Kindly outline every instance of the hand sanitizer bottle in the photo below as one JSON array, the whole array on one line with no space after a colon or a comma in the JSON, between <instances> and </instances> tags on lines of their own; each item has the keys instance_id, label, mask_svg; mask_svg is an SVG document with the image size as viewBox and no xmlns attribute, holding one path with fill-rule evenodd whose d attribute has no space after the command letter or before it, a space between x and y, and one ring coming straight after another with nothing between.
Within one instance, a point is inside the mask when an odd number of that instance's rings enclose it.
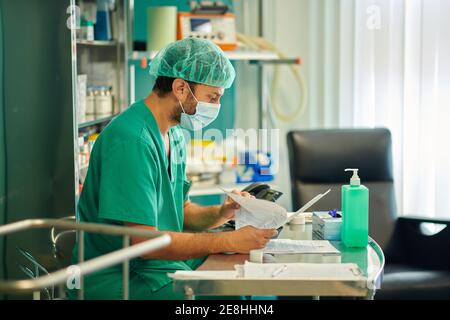
<instances>
[{"instance_id":1,"label":"hand sanitizer bottle","mask_svg":"<svg viewBox=\"0 0 450 320\"><path fill-rule=\"evenodd\" d=\"M354 171L350 181L350 185L342 185L342 225L341 236L343 244L348 247L366 247L368 243L368 220L369 198L369 191L365 186L361 185L359 176L358 175L358 169L345 169L345 171Z\"/></svg>"}]
</instances>

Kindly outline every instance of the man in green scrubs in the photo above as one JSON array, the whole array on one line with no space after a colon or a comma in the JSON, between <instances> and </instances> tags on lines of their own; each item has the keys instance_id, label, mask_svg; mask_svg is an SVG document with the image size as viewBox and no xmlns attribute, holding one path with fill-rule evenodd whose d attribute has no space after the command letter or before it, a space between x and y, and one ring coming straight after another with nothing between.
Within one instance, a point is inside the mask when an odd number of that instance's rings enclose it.
<instances>
[{"instance_id":1,"label":"man in green scrubs","mask_svg":"<svg viewBox=\"0 0 450 320\"><path fill-rule=\"evenodd\" d=\"M190 183L186 180L185 169L186 154L184 137L178 125L195 130L200 129L215 119L220 107L220 99L225 89L230 87L235 77L234 68L220 49L210 41L197 39L185 39L171 44L160 51L150 64L150 74L156 78L153 90L147 98L132 105L105 128L99 136L93 148L88 171L78 205L78 215L81 221L164 231L170 235L172 240L169 246L130 261L130 299L182 299L184 295L172 293L171 279L166 274L181 270L195 270L209 254L228 252L247 253L251 250L261 248L276 234L276 230L260 230L249 226L232 232L200 232L217 227L234 218L235 210L240 207L229 198L220 206L201 207L189 201L188 194ZM95 273L84 278L85 299L122 299L122 266L118 265ZM85 234L85 260L91 259L122 248L122 238L95 234ZM76 298L77 290L69 290L69 297ZM131 238L132 245L147 239ZM73 253L73 262L77 263L77 246Z\"/></svg>"}]
</instances>

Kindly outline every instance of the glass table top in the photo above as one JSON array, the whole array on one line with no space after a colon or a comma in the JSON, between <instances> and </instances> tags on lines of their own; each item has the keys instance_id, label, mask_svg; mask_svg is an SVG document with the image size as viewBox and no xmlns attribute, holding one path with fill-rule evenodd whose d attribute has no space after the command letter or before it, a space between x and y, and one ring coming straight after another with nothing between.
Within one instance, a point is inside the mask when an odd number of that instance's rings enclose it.
<instances>
[{"instance_id":1,"label":"glass table top","mask_svg":"<svg viewBox=\"0 0 450 320\"><path fill-rule=\"evenodd\" d=\"M264 263L276 262L277 263L299 262L308 263L353 263L357 264L365 276L369 278L378 278L378 275L382 273L384 266L384 256L382 250L376 242L369 238L369 244L364 248L349 248L339 241L329 241L335 248L339 250L340 254L285 254L265 254L263 258ZM307 240L318 240L313 238L312 227L311 222L304 225L285 225L277 238L280 239Z\"/></svg>"}]
</instances>

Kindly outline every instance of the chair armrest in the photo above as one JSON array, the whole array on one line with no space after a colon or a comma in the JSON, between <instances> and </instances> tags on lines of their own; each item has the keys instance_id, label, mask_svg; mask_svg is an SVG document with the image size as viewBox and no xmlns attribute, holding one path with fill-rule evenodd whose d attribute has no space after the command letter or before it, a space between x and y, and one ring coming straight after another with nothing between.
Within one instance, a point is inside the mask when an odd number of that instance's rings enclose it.
<instances>
[{"instance_id":1,"label":"chair armrest","mask_svg":"<svg viewBox=\"0 0 450 320\"><path fill-rule=\"evenodd\" d=\"M447 219L419 217L415 216L409 216L407 217L400 217L397 222L394 234L395 240L400 246L402 251L402 260L409 265L432 270L450 270L450 220ZM445 225L445 228L434 234L427 234L423 232L422 223L431 223Z\"/></svg>"},{"instance_id":2,"label":"chair armrest","mask_svg":"<svg viewBox=\"0 0 450 320\"><path fill-rule=\"evenodd\" d=\"M447 218L432 218L417 216L407 215L409 216L403 216L398 218L398 220L405 220L409 221L406 223L413 222L426 223L430 223L443 224L450 225L450 218L446 219Z\"/></svg>"}]
</instances>

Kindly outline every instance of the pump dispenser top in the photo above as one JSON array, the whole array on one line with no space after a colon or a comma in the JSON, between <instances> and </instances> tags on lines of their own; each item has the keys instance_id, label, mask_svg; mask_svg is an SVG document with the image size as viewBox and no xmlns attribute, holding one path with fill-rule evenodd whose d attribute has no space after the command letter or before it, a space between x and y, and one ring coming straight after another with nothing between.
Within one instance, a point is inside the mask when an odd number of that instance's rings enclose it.
<instances>
[{"instance_id":1,"label":"pump dispenser top","mask_svg":"<svg viewBox=\"0 0 450 320\"><path fill-rule=\"evenodd\" d=\"M358 186L361 185L361 182L359 177L358 174L359 169L345 169L346 172L351 171L353 171L353 175L350 180L350 185L354 186Z\"/></svg>"}]
</instances>

